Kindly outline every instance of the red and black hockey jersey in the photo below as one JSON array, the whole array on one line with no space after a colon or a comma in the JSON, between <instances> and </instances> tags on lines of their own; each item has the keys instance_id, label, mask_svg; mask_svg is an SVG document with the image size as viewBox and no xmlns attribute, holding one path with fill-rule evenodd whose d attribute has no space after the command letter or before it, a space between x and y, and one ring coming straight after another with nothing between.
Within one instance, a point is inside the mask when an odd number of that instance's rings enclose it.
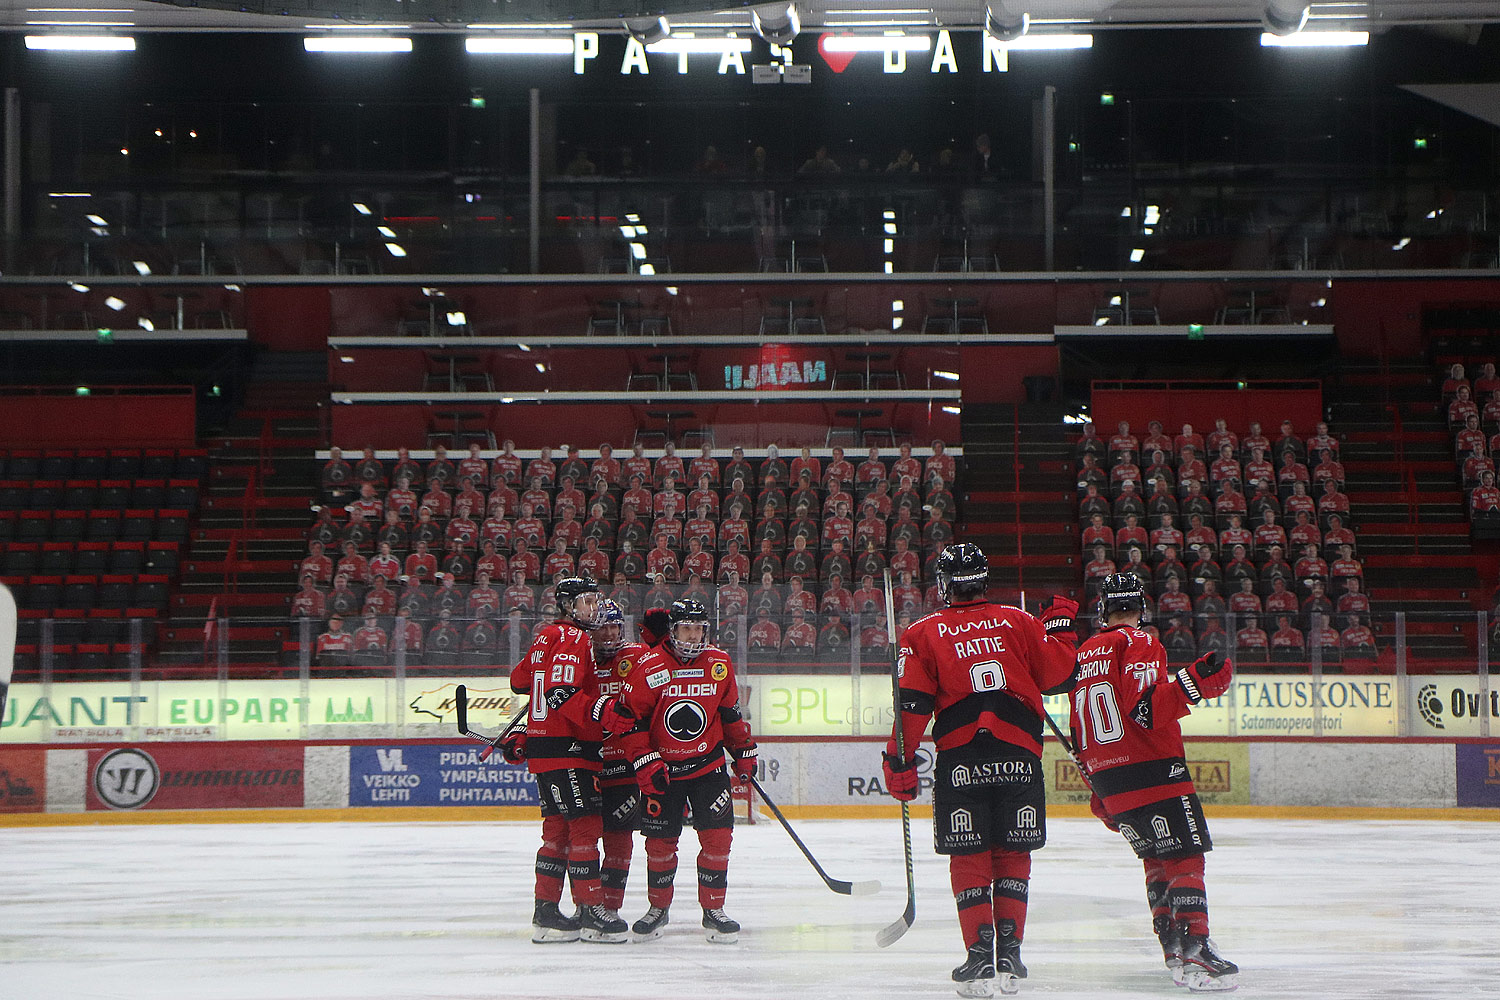
<instances>
[{"instance_id":1,"label":"red and black hockey jersey","mask_svg":"<svg viewBox=\"0 0 1500 1000\"><path fill-rule=\"evenodd\" d=\"M625 678L621 700L641 722L625 739L632 760L654 748L668 766L671 780L684 780L723 766L725 745L748 741L748 732L738 710L739 693L731 657L723 650L712 646L684 665L665 642L661 647L648 650ZM730 736L727 732L739 731L739 736Z\"/></svg>"},{"instance_id":2,"label":"red and black hockey jersey","mask_svg":"<svg viewBox=\"0 0 1500 1000\"><path fill-rule=\"evenodd\" d=\"M898 665L904 746L913 753L931 716L935 714L934 737L939 750L969 744L983 730L1004 742L1041 755L1041 691L1063 684L1075 666L1072 644L1047 635L1040 621L1020 609L978 601L944 608L913 623L901 636Z\"/></svg>"},{"instance_id":3,"label":"red and black hockey jersey","mask_svg":"<svg viewBox=\"0 0 1500 1000\"><path fill-rule=\"evenodd\" d=\"M529 770L534 774L567 767L597 771L601 769L602 728L591 712L599 695L595 673L591 639L582 629L568 621L556 620L539 628L525 657L513 670L510 684L515 692L531 691L530 709L527 720L527 757Z\"/></svg>"},{"instance_id":4,"label":"red and black hockey jersey","mask_svg":"<svg viewBox=\"0 0 1500 1000\"><path fill-rule=\"evenodd\" d=\"M1195 790L1183 758L1184 750L1179 720L1188 714L1190 703L1167 663L1165 649L1159 641L1138 627L1114 626L1097 634L1077 650L1077 667L1072 680L1070 725L1076 749L1105 808L1113 815Z\"/></svg>"}]
</instances>

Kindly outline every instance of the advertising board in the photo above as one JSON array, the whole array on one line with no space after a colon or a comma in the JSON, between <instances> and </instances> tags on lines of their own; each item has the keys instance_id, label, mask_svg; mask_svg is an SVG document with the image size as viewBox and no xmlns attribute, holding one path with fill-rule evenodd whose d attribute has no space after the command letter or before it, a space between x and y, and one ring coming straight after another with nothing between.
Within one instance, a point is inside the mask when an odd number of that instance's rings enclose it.
<instances>
[{"instance_id":1,"label":"advertising board","mask_svg":"<svg viewBox=\"0 0 1500 1000\"><path fill-rule=\"evenodd\" d=\"M349 806L412 806L539 805L536 780L523 765L508 764L498 753L481 762L483 747L476 743L457 745L351 746L349 757Z\"/></svg>"},{"instance_id":2,"label":"advertising board","mask_svg":"<svg viewBox=\"0 0 1500 1000\"><path fill-rule=\"evenodd\" d=\"M184 809L297 807L303 806L303 750L301 746L241 746L211 743L155 743L150 745L91 748L87 753L88 778L85 801L87 810Z\"/></svg>"}]
</instances>

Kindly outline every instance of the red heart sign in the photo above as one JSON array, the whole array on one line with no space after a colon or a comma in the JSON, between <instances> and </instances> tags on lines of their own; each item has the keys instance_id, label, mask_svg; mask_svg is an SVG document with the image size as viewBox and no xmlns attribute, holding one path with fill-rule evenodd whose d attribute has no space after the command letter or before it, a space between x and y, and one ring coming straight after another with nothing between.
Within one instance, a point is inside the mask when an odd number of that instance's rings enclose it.
<instances>
[{"instance_id":1,"label":"red heart sign","mask_svg":"<svg viewBox=\"0 0 1500 1000\"><path fill-rule=\"evenodd\" d=\"M818 45L818 50L822 58L835 73L842 73L856 55L852 52L829 52L824 45L829 39L837 36L830 33L819 36Z\"/></svg>"}]
</instances>

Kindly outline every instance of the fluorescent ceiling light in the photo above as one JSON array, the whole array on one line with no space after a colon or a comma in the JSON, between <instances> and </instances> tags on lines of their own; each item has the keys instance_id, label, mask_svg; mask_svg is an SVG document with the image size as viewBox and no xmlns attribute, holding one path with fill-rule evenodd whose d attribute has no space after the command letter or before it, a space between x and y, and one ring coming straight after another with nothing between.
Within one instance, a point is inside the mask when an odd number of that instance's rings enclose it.
<instances>
[{"instance_id":1,"label":"fluorescent ceiling light","mask_svg":"<svg viewBox=\"0 0 1500 1000\"><path fill-rule=\"evenodd\" d=\"M752 45L748 38L711 38L671 37L657 42L646 44L646 51L655 54L723 54L732 52L747 53L751 51Z\"/></svg>"},{"instance_id":2,"label":"fluorescent ceiling light","mask_svg":"<svg viewBox=\"0 0 1500 1000\"><path fill-rule=\"evenodd\" d=\"M85 218L96 226L107 226L108 224L106 220L95 214L89 214Z\"/></svg>"},{"instance_id":3,"label":"fluorescent ceiling light","mask_svg":"<svg viewBox=\"0 0 1500 1000\"><path fill-rule=\"evenodd\" d=\"M687 29L699 29L706 28L722 30L736 28L749 28L750 24L739 21L733 22L683 22L674 24L674 30Z\"/></svg>"},{"instance_id":4,"label":"fluorescent ceiling light","mask_svg":"<svg viewBox=\"0 0 1500 1000\"><path fill-rule=\"evenodd\" d=\"M855 16L859 15L882 16L915 15L930 15L931 11L926 8L884 8L878 9L870 8L868 9L853 9L830 11L839 15Z\"/></svg>"},{"instance_id":5,"label":"fluorescent ceiling light","mask_svg":"<svg viewBox=\"0 0 1500 1000\"><path fill-rule=\"evenodd\" d=\"M153 272L150 267L144 260L136 260L131 263L140 276L148 276Z\"/></svg>"},{"instance_id":6,"label":"fluorescent ceiling light","mask_svg":"<svg viewBox=\"0 0 1500 1000\"><path fill-rule=\"evenodd\" d=\"M377 227L377 231L380 235L389 239L393 239L396 237L396 233L389 227L382 225Z\"/></svg>"},{"instance_id":7,"label":"fluorescent ceiling light","mask_svg":"<svg viewBox=\"0 0 1500 1000\"><path fill-rule=\"evenodd\" d=\"M136 47L135 39L130 36L106 35L90 35L51 34L47 35L25 35L25 46L31 50L78 51L134 51Z\"/></svg>"},{"instance_id":8,"label":"fluorescent ceiling light","mask_svg":"<svg viewBox=\"0 0 1500 1000\"><path fill-rule=\"evenodd\" d=\"M126 304L123 300L115 296L111 296L105 299L105 305L109 308L115 311L119 311L123 310Z\"/></svg>"},{"instance_id":9,"label":"fluorescent ceiling light","mask_svg":"<svg viewBox=\"0 0 1500 1000\"><path fill-rule=\"evenodd\" d=\"M354 209L361 215L368 216L372 214L372 213L368 206L363 203L357 202L353 203Z\"/></svg>"},{"instance_id":10,"label":"fluorescent ceiling light","mask_svg":"<svg viewBox=\"0 0 1500 1000\"><path fill-rule=\"evenodd\" d=\"M1029 34L1011 41L996 43L1011 51L1055 51L1092 49L1093 43L1093 36L1089 34Z\"/></svg>"},{"instance_id":11,"label":"fluorescent ceiling light","mask_svg":"<svg viewBox=\"0 0 1500 1000\"><path fill-rule=\"evenodd\" d=\"M27 8L27 13L67 13L71 14L92 13L134 13L134 9L126 8L72 8L49 7L45 8Z\"/></svg>"},{"instance_id":12,"label":"fluorescent ceiling light","mask_svg":"<svg viewBox=\"0 0 1500 1000\"><path fill-rule=\"evenodd\" d=\"M897 51L924 52L931 50L932 40L928 35L908 35L894 33L879 36L871 35L864 36L852 35L827 37L822 44L824 51L832 53L851 53Z\"/></svg>"},{"instance_id":13,"label":"fluorescent ceiling light","mask_svg":"<svg viewBox=\"0 0 1500 1000\"><path fill-rule=\"evenodd\" d=\"M1137 248L1131 251L1130 260L1134 263L1139 263L1143 261L1145 256L1145 249Z\"/></svg>"},{"instance_id":14,"label":"fluorescent ceiling light","mask_svg":"<svg viewBox=\"0 0 1500 1000\"><path fill-rule=\"evenodd\" d=\"M555 22L553 23L480 23L470 24L466 27L472 30L530 30L534 31L557 30L572 30L573 24L566 22Z\"/></svg>"},{"instance_id":15,"label":"fluorescent ceiling light","mask_svg":"<svg viewBox=\"0 0 1500 1000\"><path fill-rule=\"evenodd\" d=\"M646 249L643 243L636 242L631 242L629 248L633 257L638 260L643 260L646 256Z\"/></svg>"},{"instance_id":16,"label":"fluorescent ceiling light","mask_svg":"<svg viewBox=\"0 0 1500 1000\"><path fill-rule=\"evenodd\" d=\"M637 270L640 275L655 275L656 271L654 265L649 263L642 263Z\"/></svg>"},{"instance_id":17,"label":"fluorescent ceiling light","mask_svg":"<svg viewBox=\"0 0 1500 1000\"><path fill-rule=\"evenodd\" d=\"M305 28L311 30L361 30L365 31L380 30L405 30L410 28L410 24L370 24L366 25L356 24L339 24L330 23L326 24L305 24Z\"/></svg>"},{"instance_id":18,"label":"fluorescent ceiling light","mask_svg":"<svg viewBox=\"0 0 1500 1000\"><path fill-rule=\"evenodd\" d=\"M69 282L69 287L76 292L81 293L86 293L90 291L90 286L77 282Z\"/></svg>"},{"instance_id":19,"label":"fluorescent ceiling light","mask_svg":"<svg viewBox=\"0 0 1500 1000\"><path fill-rule=\"evenodd\" d=\"M29 26L71 26L94 27L111 27L134 26L135 21L120 21L116 20L106 21L89 21L39 20L30 20L25 23Z\"/></svg>"},{"instance_id":20,"label":"fluorescent ceiling light","mask_svg":"<svg viewBox=\"0 0 1500 1000\"><path fill-rule=\"evenodd\" d=\"M530 55L572 55L574 51L574 44L571 38L561 37L549 38L493 37L474 38L470 37L465 40L466 51L471 54Z\"/></svg>"},{"instance_id":21,"label":"fluorescent ceiling light","mask_svg":"<svg viewBox=\"0 0 1500 1000\"><path fill-rule=\"evenodd\" d=\"M925 26L931 23L930 19L881 19L877 20L827 20L823 22L823 27L906 27Z\"/></svg>"},{"instance_id":22,"label":"fluorescent ceiling light","mask_svg":"<svg viewBox=\"0 0 1500 1000\"><path fill-rule=\"evenodd\" d=\"M399 244L395 242L386 242L385 247L392 256L400 258L407 256L406 250Z\"/></svg>"},{"instance_id":23,"label":"fluorescent ceiling light","mask_svg":"<svg viewBox=\"0 0 1500 1000\"><path fill-rule=\"evenodd\" d=\"M155 327L154 322L150 319L145 317L141 317L137 319L137 325L142 329L149 332L155 332Z\"/></svg>"},{"instance_id":24,"label":"fluorescent ceiling light","mask_svg":"<svg viewBox=\"0 0 1500 1000\"><path fill-rule=\"evenodd\" d=\"M938 378L951 381L958 381L960 376L956 373L951 371L938 370L934 370L932 374Z\"/></svg>"},{"instance_id":25,"label":"fluorescent ceiling light","mask_svg":"<svg viewBox=\"0 0 1500 1000\"><path fill-rule=\"evenodd\" d=\"M1354 47L1368 45L1369 31L1313 31L1305 30L1296 34L1284 36L1280 36L1267 32L1261 34L1261 46L1266 47L1308 48L1323 47Z\"/></svg>"},{"instance_id":26,"label":"fluorescent ceiling light","mask_svg":"<svg viewBox=\"0 0 1500 1000\"><path fill-rule=\"evenodd\" d=\"M342 37L304 37L304 49L309 52L344 53L407 53L412 51L412 43L409 37L371 36L346 36Z\"/></svg>"},{"instance_id":27,"label":"fluorescent ceiling light","mask_svg":"<svg viewBox=\"0 0 1500 1000\"><path fill-rule=\"evenodd\" d=\"M941 408L943 412L956 415L961 414L961 410L960 407L946 405Z\"/></svg>"},{"instance_id":28,"label":"fluorescent ceiling light","mask_svg":"<svg viewBox=\"0 0 1500 1000\"><path fill-rule=\"evenodd\" d=\"M48 197L53 198L85 198L92 197L92 194L88 192L49 192Z\"/></svg>"}]
</instances>

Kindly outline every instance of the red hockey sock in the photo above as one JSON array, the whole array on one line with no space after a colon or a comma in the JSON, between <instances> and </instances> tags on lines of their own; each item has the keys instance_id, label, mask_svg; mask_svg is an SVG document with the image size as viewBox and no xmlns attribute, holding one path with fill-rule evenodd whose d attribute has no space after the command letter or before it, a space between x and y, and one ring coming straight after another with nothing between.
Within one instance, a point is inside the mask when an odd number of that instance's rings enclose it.
<instances>
[{"instance_id":1,"label":"red hockey sock","mask_svg":"<svg viewBox=\"0 0 1500 1000\"><path fill-rule=\"evenodd\" d=\"M1168 879L1167 898L1173 920L1189 934L1207 936L1209 929L1204 876L1205 868L1205 855L1198 854L1162 862L1163 871Z\"/></svg>"},{"instance_id":2,"label":"red hockey sock","mask_svg":"<svg viewBox=\"0 0 1500 1000\"><path fill-rule=\"evenodd\" d=\"M645 841L647 860L648 884L647 888L649 905L665 909L670 906L673 896L673 886L677 865L677 838L668 839L647 837Z\"/></svg>"},{"instance_id":3,"label":"red hockey sock","mask_svg":"<svg viewBox=\"0 0 1500 1000\"><path fill-rule=\"evenodd\" d=\"M1169 878L1163 868L1164 863L1160 859L1148 858L1143 860L1147 896L1154 927L1161 921L1170 919L1170 907L1168 899Z\"/></svg>"},{"instance_id":4,"label":"red hockey sock","mask_svg":"<svg viewBox=\"0 0 1500 1000\"><path fill-rule=\"evenodd\" d=\"M700 850L697 858L698 894L700 906L706 909L714 909L723 907L727 891L727 873L732 835L731 828L717 828L698 831Z\"/></svg>"},{"instance_id":5,"label":"red hockey sock","mask_svg":"<svg viewBox=\"0 0 1500 1000\"><path fill-rule=\"evenodd\" d=\"M608 831L603 834L604 856L601 872L601 881L604 904L608 908L618 910L623 904L633 850L633 832L626 831Z\"/></svg>"},{"instance_id":6,"label":"red hockey sock","mask_svg":"<svg viewBox=\"0 0 1500 1000\"><path fill-rule=\"evenodd\" d=\"M949 863L951 884L957 907L962 935L966 948L973 946L986 936L993 940L994 929L991 902L991 860L988 853L950 855Z\"/></svg>"},{"instance_id":7,"label":"red hockey sock","mask_svg":"<svg viewBox=\"0 0 1500 1000\"><path fill-rule=\"evenodd\" d=\"M1005 935L1007 920L1013 925L1012 933L1017 941L1023 940L1027 912L1029 891L1029 878L1032 866L1031 854L1027 852L1016 852L993 848L991 852L993 910L996 929Z\"/></svg>"},{"instance_id":8,"label":"red hockey sock","mask_svg":"<svg viewBox=\"0 0 1500 1000\"><path fill-rule=\"evenodd\" d=\"M568 872L573 900L581 905L600 905L601 893L599 855L599 841L602 834L602 816L583 816L568 821Z\"/></svg>"},{"instance_id":9,"label":"red hockey sock","mask_svg":"<svg viewBox=\"0 0 1500 1000\"><path fill-rule=\"evenodd\" d=\"M560 902L567 865L567 822L562 816L549 816L542 819L542 845L537 854L535 865L535 898L539 901Z\"/></svg>"}]
</instances>

